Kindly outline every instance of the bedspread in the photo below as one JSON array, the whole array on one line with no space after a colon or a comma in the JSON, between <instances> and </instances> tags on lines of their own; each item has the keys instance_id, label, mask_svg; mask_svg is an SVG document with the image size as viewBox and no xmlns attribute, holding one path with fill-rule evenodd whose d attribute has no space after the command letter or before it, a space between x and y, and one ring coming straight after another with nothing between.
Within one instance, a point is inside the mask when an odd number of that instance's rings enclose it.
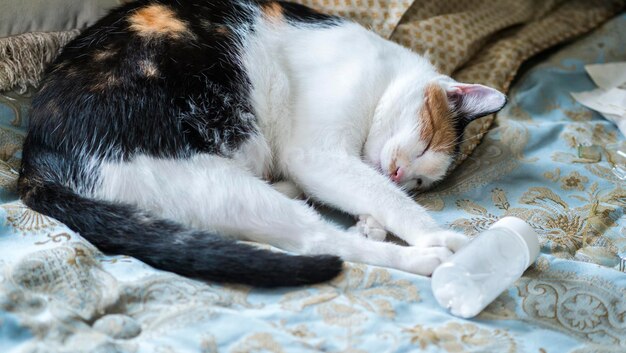
<instances>
[{"instance_id":1,"label":"bedspread","mask_svg":"<svg viewBox=\"0 0 626 353\"><path fill-rule=\"evenodd\" d=\"M472 320L457 319L438 306L431 295L429 278L378 267L348 263L342 276L331 282L308 287L267 290L204 283L154 269L126 256L105 256L59 222L26 209L7 186L15 180L20 141L3 143L0 181L0 237L0 352L399 352L626 352L626 274L617 270L620 255L626 257L626 185L610 172L615 146L626 142L613 125L575 102L568 93L594 88L583 69L585 63L618 61L626 58L626 15L620 15L590 35L535 62L517 80L509 94L509 104L497 117L495 126L467 160L445 182L432 191L419 195L418 200L429 207L437 220L473 236L504 215L513 215L526 219L541 235L542 253L530 270L480 315ZM0 96L1 138L23 135L22 101L28 99L29 93ZM578 144L594 144L605 148L600 163L580 159L576 152Z\"/></svg>"}]
</instances>

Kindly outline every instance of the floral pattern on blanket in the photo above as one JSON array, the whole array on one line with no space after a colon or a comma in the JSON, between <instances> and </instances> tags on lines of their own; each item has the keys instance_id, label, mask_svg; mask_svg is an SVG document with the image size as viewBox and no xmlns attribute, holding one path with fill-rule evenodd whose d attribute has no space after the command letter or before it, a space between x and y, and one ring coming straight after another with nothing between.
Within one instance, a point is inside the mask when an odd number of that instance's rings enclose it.
<instances>
[{"instance_id":1,"label":"floral pattern on blanket","mask_svg":"<svg viewBox=\"0 0 626 353\"><path fill-rule=\"evenodd\" d=\"M0 352L415 352L624 352L626 345L626 274L616 271L618 256L626 256L626 186L610 173L611 145L626 142L612 125L574 102L567 93L592 87L582 68L584 63L611 61L626 57L626 15L621 15L590 35L550 56L521 76L510 93L510 102L474 154L437 189L418 196L440 221L474 236L502 216L514 215L527 219L538 231L542 240L542 255L526 274L473 321L454 318L436 304L430 291L430 279L403 272L358 264L346 264L344 273L332 282L308 287L267 290L204 283L154 269L126 256L105 256L59 222L31 211L15 200L13 186L20 150L10 147L1 149L0 181L0 227ZM19 145L27 122L19 101L28 97L2 96L0 130L10 135L3 146ZM579 143L605 146L601 162L579 161L576 149Z\"/></svg>"}]
</instances>

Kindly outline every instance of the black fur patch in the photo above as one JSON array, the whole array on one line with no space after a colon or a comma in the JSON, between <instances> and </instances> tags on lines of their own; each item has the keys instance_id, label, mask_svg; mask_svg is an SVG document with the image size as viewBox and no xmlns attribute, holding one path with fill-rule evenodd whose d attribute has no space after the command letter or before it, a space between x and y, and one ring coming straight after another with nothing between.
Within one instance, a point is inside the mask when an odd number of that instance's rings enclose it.
<instances>
[{"instance_id":1,"label":"black fur patch","mask_svg":"<svg viewBox=\"0 0 626 353\"><path fill-rule=\"evenodd\" d=\"M283 12L288 21L307 23L313 24L317 26L332 26L336 25L342 21L342 19L338 17L320 13L312 9L302 5L283 1L279 1L279 3L283 9Z\"/></svg>"},{"instance_id":2,"label":"black fur patch","mask_svg":"<svg viewBox=\"0 0 626 353\"><path fill-rule=\"evenodd\" d=\"M163 157L185 157L197 152L220 153L237 148L251 134L255 132L255 124L248 98L249 82L238 61L240 39L234 36L225 36L215 30L206 28L207 21L216 26L250 26L252 19L247 10L237 8L234 2L168 2L167 7L181 21L185 22L189 30L177 37L146 38L131 30L130 16L156 1L139 1L117 9L87 30L67 46L49 69L42 88L33 101L29 139L26 149L33 145L43 145L65 156L92 155L101 158L117 157L126 159L137 153ZM48 107L52 104L57 108L53 113Z\"/></svg>"}]
</instances>

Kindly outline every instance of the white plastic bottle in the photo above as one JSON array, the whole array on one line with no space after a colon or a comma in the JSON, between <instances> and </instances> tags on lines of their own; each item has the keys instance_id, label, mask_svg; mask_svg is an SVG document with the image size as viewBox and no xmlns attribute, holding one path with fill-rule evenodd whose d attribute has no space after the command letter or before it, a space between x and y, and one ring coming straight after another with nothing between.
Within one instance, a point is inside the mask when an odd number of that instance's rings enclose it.
<instances>
[{"instance_id":1,"label":"white plastic bottle","mask_svg":"<svg viewBox=\"0 0 626 353\"><path fill-rule=\"evenodd\" d=\"M495 223L486 231L479 235L438 267L432 275L432 289L434 296L440 305L449 309L453 315L465 318L471 318L478 314L498 296L521 276L526 269L534 262L539 253L539 242L537 234L525 221L515 217L505 217Z\"/></svg>"}]
</instances>

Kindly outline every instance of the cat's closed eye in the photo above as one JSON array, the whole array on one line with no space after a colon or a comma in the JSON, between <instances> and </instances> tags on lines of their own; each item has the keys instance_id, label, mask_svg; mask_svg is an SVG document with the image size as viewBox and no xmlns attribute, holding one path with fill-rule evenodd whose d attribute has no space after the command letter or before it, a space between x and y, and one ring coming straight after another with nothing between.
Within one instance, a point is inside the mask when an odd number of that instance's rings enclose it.
<instances>
[{"instance_id":1,"label":"cat's closed eye","mask_svg":"<svg viewBox=\"0 0 626 353\"><path fill-rule=\"evenodd\" d=\"M429 151L430 147L430 142L421 152L417 153L417 156L416 154L415 159L417 159L423 156L424 156L425 153Z\"/></svg>"}]
</instances>

